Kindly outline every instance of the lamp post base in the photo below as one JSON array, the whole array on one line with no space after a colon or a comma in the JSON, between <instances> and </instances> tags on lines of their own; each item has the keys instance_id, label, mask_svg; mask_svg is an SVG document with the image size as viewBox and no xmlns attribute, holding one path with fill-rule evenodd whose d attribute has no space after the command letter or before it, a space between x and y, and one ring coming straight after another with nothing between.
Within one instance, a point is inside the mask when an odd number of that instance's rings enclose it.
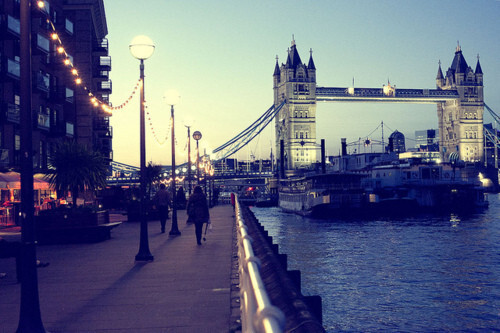
<instances>
[{"instance_id":1,"label":"lamp post base","mask_svg":"<svg viewBox=\"0 0 500 333\"><path fill-rule=\"evenodd\" d=\"M152 261L154 260L154 256L152 254L148 253L139 253L135 256L135 260L138 261Z\"/></svg>"}]
</instances>

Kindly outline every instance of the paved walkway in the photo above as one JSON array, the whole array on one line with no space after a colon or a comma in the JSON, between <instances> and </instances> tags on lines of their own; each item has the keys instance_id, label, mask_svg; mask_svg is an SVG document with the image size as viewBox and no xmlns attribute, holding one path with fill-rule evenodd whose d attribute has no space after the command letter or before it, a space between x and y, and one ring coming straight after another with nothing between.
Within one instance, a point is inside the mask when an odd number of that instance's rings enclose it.
<instances>
[{"instance_id":1,"label":"paved walkway","mask_svg":"<svg viewBox=\"0 0 500 333\"><path fill-rule=\"evenodd\" d=\"M103 242L90 244L47 245L37 247L37 256L43 262L49 262L50 266L38 269L39 286L42 320L47 331L56 332L228 332L230 327L230 303L233 215L232 206L216 206L210 210L214 229L202 246L196 245L194 225L186 225L186 211L178 211L179 230L183 233L178 237L169 237L168 232L171 220L167 220L167 233L161 234L159 221L149 221L149 245L154 258L153 262L134 262L139 247L139 222L126 222L111 231L112 239ZM0 259L0 272L6 272L7 276L0 279L0 332L16 332L19 316L20 285L15 282L15 259Z\"/></svg>"}]
</instances>

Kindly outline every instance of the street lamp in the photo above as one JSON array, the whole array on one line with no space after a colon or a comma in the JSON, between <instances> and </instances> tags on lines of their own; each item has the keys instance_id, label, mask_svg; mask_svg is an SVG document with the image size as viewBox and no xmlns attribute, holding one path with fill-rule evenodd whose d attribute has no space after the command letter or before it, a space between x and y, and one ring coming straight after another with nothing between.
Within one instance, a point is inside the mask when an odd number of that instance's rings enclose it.
<instances>
[{"instance_id":1,"label":"street lamp","mask_svg":"<svg viewBox=\"0 0 500 333\"><path fill-rule=\"evenodd\" d=\"M134 57L140 60L140 244L139 251L134 259L137 261L148 261L155 260L149 249L148 238L148 228L146 214L146 159L145 136L145 121L144 98L144 60L149 58L153 53L155 49L154 43L152 41L148 36L140 35L133 38L129 46L129 50Z\"/></svg>"},{"instance_id":2,"label":"street lamp","mask_svg":"<svg viewBox=\"0 0 500 333\"><path fill-rule=\"evenodd\" d=\"M176 177L175 170L176 166L175 159L175 148L174 111L174 105L177 104L180 98L179 93L175 90L170 90L165 93L164 97L167 104L171 106L171 139L172 161L172 196L173 200L172 217L172 225L169 234L174 236L181 235L181 233L178 229L177 212L177 204L176 181Z\"/></svg>"},{"instance_id":3,"label":"street lamp","mask_svg":"<svg viewBox=\"0 0 500 333\"><path fill-rule=\"evenodd\" d=\"M196 163L197 181L197 182L199 186L200 179L200 175L199 162L200 164L199 157L199 141L202 137L202 136L201 132L197 131L196 130L193 134L193 139L197 140L196 141L197 158Z\"/></svg>"}]
</instances>

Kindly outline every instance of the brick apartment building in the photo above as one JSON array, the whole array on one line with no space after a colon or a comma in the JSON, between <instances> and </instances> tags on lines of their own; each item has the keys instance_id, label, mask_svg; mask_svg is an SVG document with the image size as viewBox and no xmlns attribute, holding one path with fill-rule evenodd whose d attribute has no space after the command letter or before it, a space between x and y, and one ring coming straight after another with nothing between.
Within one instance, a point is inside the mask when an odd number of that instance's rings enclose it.
<instances>
[{"instance_id":1,"label":"brick apartment building","mask_svg":"<svg viewBox=\"0 0 500 333\"><path fill-rule=\"evenodd\" d=\"M109 73L111 69L111 59L108 54L107 27L103 0L52 0L43 2L43 8L39 8L37 1L32 1L31 15L32 71L33 156L35 173L47 170L49 157L59 143L65 140L74 140L102 153L108 160L112 161L112 129L109 124L109 115L103 108L94 105L93 97L104 103L108 103L112 88ZM0 169L18 169L20 161L20 24L20 0L2 0L0 4L0 128ZM76 69L82 84L77 84L72 69ZM61 44L64 48L64 53L57 52ZM52 36L56 31L58 39Z\"/></svg>"}]
</instances>

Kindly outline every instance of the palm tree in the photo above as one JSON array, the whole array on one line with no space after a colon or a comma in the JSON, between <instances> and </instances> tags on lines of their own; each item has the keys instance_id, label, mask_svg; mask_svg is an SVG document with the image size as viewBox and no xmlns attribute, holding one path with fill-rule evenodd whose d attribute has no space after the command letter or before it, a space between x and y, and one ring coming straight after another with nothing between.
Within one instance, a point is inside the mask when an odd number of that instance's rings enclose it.
<instances>
[{"instance_id":1,"label":"palm tree","mask_svg":"<svg viewBox=\"0 0 500 333\"><path fill-rule=\"evenodd\" d=\"M160 165L149 162L146 168L146 191L149 198L151 195L152 187L152 183L157 180L160 179L162 171L162 167Z\"/></svg>"},{"instance_id":2,"label":"palm tree","mask_svg":"<svg viewBox=\"0 0 500 333\"><path fill-rule=\"evenodd\" d=\"M75 201L79 193L87 190L95 194L96 189L106 186L107 164L100 153L91 150L85 146L72 141L68 141L59 145L54 153L49 159L50 168L55 171L47 175L48 180L57 192L66 194L70 190Z\"/></svg>"}]
</instances>

